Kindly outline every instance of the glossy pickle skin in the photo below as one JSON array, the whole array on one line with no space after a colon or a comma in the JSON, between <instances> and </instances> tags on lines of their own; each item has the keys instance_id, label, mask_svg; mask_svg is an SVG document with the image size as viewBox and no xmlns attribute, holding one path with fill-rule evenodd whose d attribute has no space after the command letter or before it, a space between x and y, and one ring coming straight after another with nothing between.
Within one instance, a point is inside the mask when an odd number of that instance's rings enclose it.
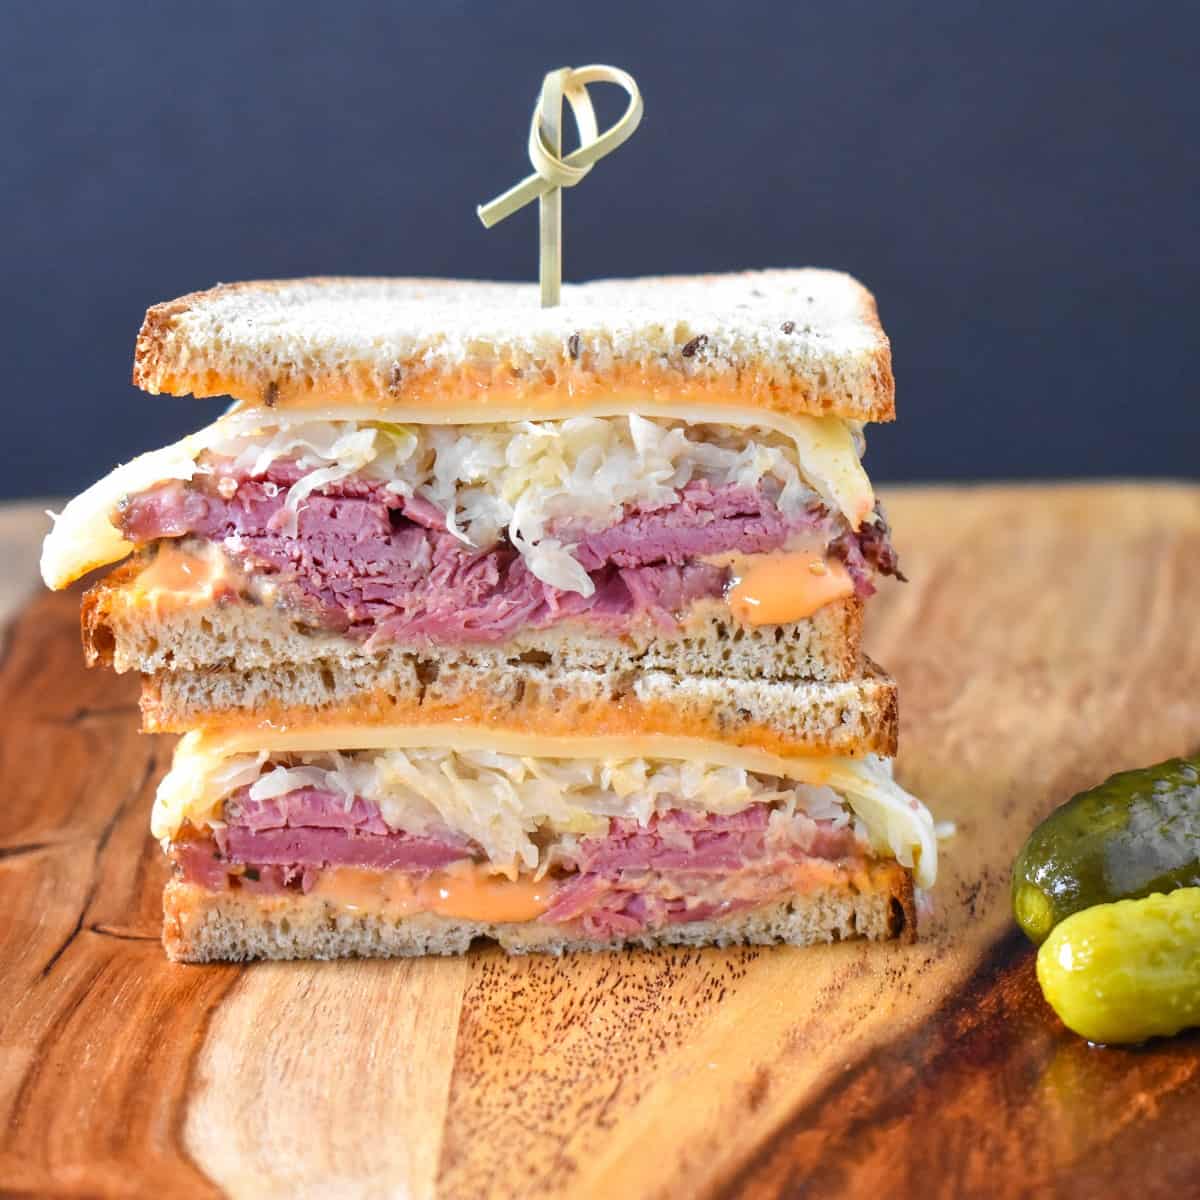
<instances>
[{"instance_id":1,"label":"glossy pickle skin","mask_svg":"<svg viewBox=\"0 0 1200 1200\"><path fill-rule=\"evenodd\" d=\"M1190 1026L1200 1025L1200 888L1192 887L1138 899L1098 905L1074 914L1058 924L1037 953L1037 975L1044 995L1066 1026L1092 1042L1112 1044L1135 1043L1156 1036L1171 1036Z\"/></svg>"},{"instance_id":2,"label":"glossy pickle skin","mask_svg":"<svg viewBox=\"0 0 1200 1200\"><path fill-rule=\"evenodd\" d=\"M1035 944L1041 944L1061 921L1092 906L1200 886L1200 758L1172 760L1147 768L1119 773L1098 786L1078 794L1055 811L1033 831L1018 856L1013 871L1013 907L1017 922Z\"/></svg>"}]
</instances>

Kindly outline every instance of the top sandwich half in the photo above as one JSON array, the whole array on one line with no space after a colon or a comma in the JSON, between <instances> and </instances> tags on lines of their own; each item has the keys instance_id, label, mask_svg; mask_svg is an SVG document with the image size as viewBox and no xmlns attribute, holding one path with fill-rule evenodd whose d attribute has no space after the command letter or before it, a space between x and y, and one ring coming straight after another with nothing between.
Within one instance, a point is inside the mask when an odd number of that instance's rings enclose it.
<instances>
[{"instance_id":1,"label":"top sandwich half","mask_svg":"<svg viewBox=\"0 0 1200 1200\"><path fill-rule=\"evenodd\" d=\"M130 559L90 593L84 615L89 657L143 673L362 668L383 655L453 653L475 663L551 660L569 669L637 667L843 681L860 673L861 604L879 574L898 574L896 555L861 462L863 422L894 417L890 351L869 292L845 274L806 269L720 276L603 281L564 288L562 307L542 310L534 286L404 279L316 279L221 286L151 308L137 341L133 381L150 392L232 397L234 405L220 420L180 442L118 468L67 505L45 543L41 570L48 585L61 588L96 567Z\"/></svg>"}]
</instances>

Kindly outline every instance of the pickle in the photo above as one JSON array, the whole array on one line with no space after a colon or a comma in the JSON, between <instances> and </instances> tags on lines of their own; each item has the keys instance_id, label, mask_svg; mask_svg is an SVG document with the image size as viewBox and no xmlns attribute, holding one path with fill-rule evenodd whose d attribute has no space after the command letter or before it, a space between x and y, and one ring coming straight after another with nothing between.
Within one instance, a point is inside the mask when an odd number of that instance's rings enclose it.
<instances>
[{"instance_id":1,"label":"pickle","mask_svg":"<svg viewBox=\"0 0 1200 1200\"><path fill-rule=\"evenodd\" d=\"M1169 1036L1200 1022L1200 888L1191 888L1099 905L1073 915L1059 923L1037 953L1037 976L1046 999L1067 1026L1090 1041L1100 1043L1136 1043L1154 1036Z\"/></svg>"},{"instance_id":2,"label":"pickle","mask_svg":"<svg viewBox=\"0 0 1200 1200\"><path fill-rule=\"evenodd\" d=\"M1034 943L1041 943L1060 921L1089 906L1200 885L1200 758L1172 760L1152 767L1121 773L1067 801L1034 830L1019 854L1013 869L1013 907L1017 922Z\"/></svg>"}]
</instances>

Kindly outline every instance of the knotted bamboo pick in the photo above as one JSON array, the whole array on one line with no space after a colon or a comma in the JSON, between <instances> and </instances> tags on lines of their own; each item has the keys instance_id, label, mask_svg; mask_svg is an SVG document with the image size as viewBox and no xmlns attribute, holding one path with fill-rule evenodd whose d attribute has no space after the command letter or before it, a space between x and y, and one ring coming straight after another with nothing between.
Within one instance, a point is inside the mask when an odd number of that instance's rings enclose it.
<instances>
[{"instance_id":1,"label":"knotted bamboo pick","mask_svg":"<svg viewBox=\"0 0 1200 1200\"><path fill-rule=\"evenodd\" d=\"M546 74L530 126L528 153L535 172L490 202L477 208L477 215L488 229L538 197L540 214L540 245L539 270L542 308L559 304L562 268L561 189L575 186L589 173L594 163L620 146L636 131L643 114L643 103L637 84L628 73L608 65L592 65L579 68L561 68ZM586 86L604 81L620 86L629 95L629 104L620 119L600 135ZM579 148L562 158L562 100L569 102L581 140Z\"/></svg>"}]
</instances>

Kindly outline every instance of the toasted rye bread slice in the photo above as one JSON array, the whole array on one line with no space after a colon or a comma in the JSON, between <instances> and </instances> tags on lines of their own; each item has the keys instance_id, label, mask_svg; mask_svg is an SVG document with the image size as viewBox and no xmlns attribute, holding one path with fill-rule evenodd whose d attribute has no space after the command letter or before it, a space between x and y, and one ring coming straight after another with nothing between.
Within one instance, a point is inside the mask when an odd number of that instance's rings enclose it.
<instances>
[{"instance_id":1,"label":"toasted rye bread slice","mask_svg":"<svg viewBox=\"0 0 1200 1200\"><path fill-rule=\"evenodd\" d=\"M144 678L141 705L145 732L185 732L196 727L212 733L237 733L269 728L300 732L327 727L446 726L567 737L637 737L649 734L700 739L787 756L895 754L898 740L898 705L896 683L869 661L861 678L831 683L770 681L721 677L679 676L660 671L609 672L566 670L521 663L479 667L455 663L423 672L403 661L381 668L371 665L355 671L334 663L246 671L166 672Z\"/></svg>"},{"instance_id":2,"label":"toasted rye bread slice","mask_svg":"<svg viewBox=\"0 0 1200 1200\"><path fill-rule=\"evenodd\" d=\"M690 420L721 419L719 410L758 410L779 416L828 415L866 422L894 418L894 386L889 347L871 294L851 276L807 268L719 275L611 280L564 286L560 307L540 309L536 285L429 279L318 278L226 284L151 307L137 339L132 382L152 394L230 395L245 404L290 407L352 405L385 410L405 420L447 423L499 421L635 411Z\"/></svg>"},{"instance_id":3,"label":"toasted rye bread slice","mask_svg":"<svg viewBox=\"0 0 1200 1200\"><path fill-rule=\"evenodd\" d=\"M426 913L404 917L341 908L322 896L291 893L273 895L240 891L213 892L175 880L165 886L163 942L169 959L186 962L239 961L258 959L321 959L463 954L475 938L492 938L510 953L614 950L631 946L765 944L785 943L798 946L857 938L914 942L917 932L912 873L892 861L872 863L866 888L834 886L796 894L786 900L719 919L679 924L610 942L577 937L561 927L539 922L489 924Z\"/></svg>"},{"instance_id":4,"label":"toasted rye bread slice","mask_svg":"<svg viewBox=\"0 0 1200 1200\"><path fill-rule=\"evenodd\" d=\"M564 668L623 672L637 669L670 671L683 675L728 675L747 678L833 681L851 679L860 669L863 602L854 597L826 605L807 619L785 625L744 626L731 618L724 604L697 605L680 627L670 631L647 619L622 633L608 633L585 621L567 620L547 628L522 630L501 642L439 647L427 640L398 641L368 651L363 641L314 629L292 612L231 597L214 603L203 595L194 603L161 608L136 584L142 564L136 557L115 569L85 594L80 614L86 662L146 674L174 671L285 668L314 664L355 672L408 662L420 672L444 662L498 668L525 660Z\"/></svg>"}]
</instances>

